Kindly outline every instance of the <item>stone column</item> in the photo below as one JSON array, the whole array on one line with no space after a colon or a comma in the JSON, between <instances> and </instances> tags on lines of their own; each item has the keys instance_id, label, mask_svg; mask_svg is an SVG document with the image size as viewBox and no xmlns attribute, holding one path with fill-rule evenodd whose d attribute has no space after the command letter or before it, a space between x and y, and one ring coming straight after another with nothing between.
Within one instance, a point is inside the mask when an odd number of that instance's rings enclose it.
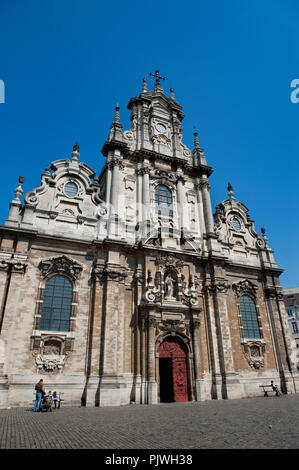
<instances>
[{"instance_id":1,"label":"stone column","mask_svg":"<svg viewBox=\"0 0 299 470\"><path fill-rule=\"evenodd\" d=\"M112 170L111 166L110 161L107 165L106 182L106 202L109 206L110 203L111 191Z\"/></svg>"},{"instance_id":2,"label":"stone column","mask_svg":"<svg viewBox=\"0 0 299 470\"><path fill-rule=\"evenodd\" d=\"M111 161L112 165L112 177L111 190L110 201L112 208L113 213L116 214L118 213L118 206L119 186L119 163L121 163L117 160L115 159Z\"/></svg>"},{"instance_id":3,"label":"stone column","mask_svg":"<svg viewBox=\"0 0 299 470\"><path fill-rule=\"evenodd\" d=\"M213 233L214 231L214 227L212 211L210 195L209 191L210 189L210 184L207 178L202 177L201 181L200 182L200 186L202 194L203 204L203 208L205 220L205 224L207 233Z\"/></svg>"},{"instance_id":4,"label":"stone column","mask_svg":"<svg viewBox=\"0 0 299 470\"><path fill-rule=\"evenodd\" d=\"M142 173L142 169L138 168L136 174L137 172L137 189L136 196L137 216L137 221L139 228L137 236L139 238L140 236L142 223L143 217L142 196L142 186L143 180Z\"/></svg>"},{"instance_id":5,"label":"stone column","mask_svg":"<svg viewBox=\"0 0 299 470\"><path fill-rule=\"evenodd\" d=\"M110 203L110 209L109 232L109 236L116 237L120 236L121 230L120 224L121 220L121 210L120 203L121 195L120 174L120 170L122 167L122 163L121 158L115 157L110 161L110 165L112 168L112 178L111 182Z\"/></svg>"},{"instance_id":6,"label":"stone column","mask_svg":"<svg viewBox=\"0 0 299 470\"><path fill-rule=\"evenodd\" d=\"M203 202L202 193L200 184L199 183L195 185L197 196L198 216L199 220L200 232L201 239L204 233L206 233L205 219L204 217Z\"/></svg>"},{"instance_id":7,"label":"stone column","mask_svg":"<svg viewBox=\"0 0 299 470\"><path fill-rule=\"evenodd\" d=\"M147 358L148 380L148 404L157 404L157 384L155 378L155 332L156 320L149 317L148 324L148 345Z\"/></svg>"},{"instance_id":8,"label":"stone column","mask_svg":"<svg viewBox=\"0 0 299 470\"><path fill-rule=\"evenodd\" d=\"M187 224L186 219L188 215L188 209L186 201L184 186L184 178L181 174L178 177L177 187L178 203L179 229L185 229L187 228Z\"/></svg>"},{"instance_id":9,"label":"stone column","mask_svg":"<svg viewBox=\"0 0 299 470\"><path fill-rule=\"evenodd\" d=\"M142 218L143 236L146 236L148 232L148 227L150 220L150 179L149 177L150 169L147 165L146 167L142 168Z\"/></svg>"}]
</instances>

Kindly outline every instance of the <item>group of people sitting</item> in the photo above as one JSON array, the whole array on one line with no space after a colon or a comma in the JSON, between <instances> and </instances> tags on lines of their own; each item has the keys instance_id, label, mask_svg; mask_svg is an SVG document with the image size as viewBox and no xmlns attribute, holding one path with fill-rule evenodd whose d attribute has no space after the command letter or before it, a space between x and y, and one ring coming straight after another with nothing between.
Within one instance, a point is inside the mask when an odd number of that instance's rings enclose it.
<instances>
[{"instance_id":1,"label":"group of people sitting","mask_svg":"<svg viewBox=\"0 0 299 470\"><path fill-rule=\"evenodd\" d=\"M39 379L41 380L35 385L36 397L34 405L33 411L36 412L40 411L41 405L44 402L49 401L52 405L52 401L54 404L55 409L56 407L60 408L60 399L57 395L57 392L55 391L52 392L50 391L46 393L43 382L43 379Z\"/></svg>"}]
</instances>

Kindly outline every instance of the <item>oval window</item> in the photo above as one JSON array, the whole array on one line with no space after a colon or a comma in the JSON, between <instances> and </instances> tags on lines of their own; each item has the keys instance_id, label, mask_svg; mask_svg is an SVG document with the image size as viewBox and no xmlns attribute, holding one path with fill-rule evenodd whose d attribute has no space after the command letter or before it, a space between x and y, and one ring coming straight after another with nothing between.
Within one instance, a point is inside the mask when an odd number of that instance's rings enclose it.
<instances>
[{"instance_id":1,"label":"oval window","mask_svg":"<svg viewBox=\"0 0 299 470\"><path fill-rule=\"evenodd\" d=\"M75 197L78 193L78 187L76 183L72 182L67 182L64 187L64 191L67 197Z\"/></svg>"},{"instance_id":2,"label":"oval window","mask_svg":"<svg viewBox=\"0 0 299 470\"><path fill-rule=\"evenodd\" d=\"M237 231L240 231L241 229L241 225L238 219L237 218L233 218L232 220L232 224L233 228Z\"/></svg>"}]
</instances>

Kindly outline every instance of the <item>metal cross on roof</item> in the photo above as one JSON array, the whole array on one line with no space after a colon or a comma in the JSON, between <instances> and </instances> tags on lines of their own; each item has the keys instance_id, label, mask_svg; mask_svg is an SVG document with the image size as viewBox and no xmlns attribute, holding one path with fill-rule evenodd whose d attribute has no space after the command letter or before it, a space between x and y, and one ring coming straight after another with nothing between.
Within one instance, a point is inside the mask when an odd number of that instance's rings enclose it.
<instances>
[{"instance_id":1,"label":"metal cross on roof","mask_svg":"<svg viewBox=\"0 0 299 470\"><path fill-rule=\"evenodd\" d=\"M159 76L159 70L156 70L154 74L153 73L149 73L150 76L152 76L156 78L156 84L159 84L159 80L164 80L167 78L165 77Z\"/></svg>"}]
</instances>

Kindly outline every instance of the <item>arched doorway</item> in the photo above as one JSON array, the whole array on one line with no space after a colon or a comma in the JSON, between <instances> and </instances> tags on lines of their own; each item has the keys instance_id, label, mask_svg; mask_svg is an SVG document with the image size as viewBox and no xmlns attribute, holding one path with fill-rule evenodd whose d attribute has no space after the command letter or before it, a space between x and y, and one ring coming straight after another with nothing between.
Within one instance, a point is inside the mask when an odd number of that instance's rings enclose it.
<instances>
[{"instance_id":1,"label":"arched doorway","mask_svg":"<svg viewBox=\"0 0 299 470\"><path fill-rule=\"evenodd\" d=\"M180 338L171 336L166 338L161 344L159 348L159 361L160 395L160 402L184 402L189 400L187 369L187 349L184 343Z\"/></svg>"}]
</instances>

